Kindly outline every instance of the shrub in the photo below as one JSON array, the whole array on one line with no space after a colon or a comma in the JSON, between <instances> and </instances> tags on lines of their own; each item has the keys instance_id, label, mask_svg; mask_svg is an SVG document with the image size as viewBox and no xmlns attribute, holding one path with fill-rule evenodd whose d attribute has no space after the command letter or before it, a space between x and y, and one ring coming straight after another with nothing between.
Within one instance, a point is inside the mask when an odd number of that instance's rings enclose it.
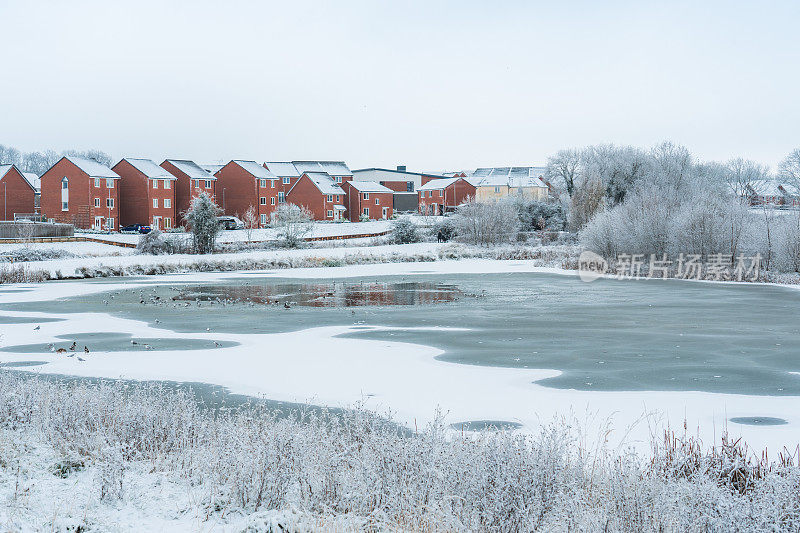
<instances>
[{"instance_id":1,"label":"shrub","mask_svg":"<svg viewBox=\"0 0 800 533\"><path fill-rule=\"evenodd\" d=\"M431 229L431 235L440 242L448 242L455 238L457 234L455 224L451 218L446 218L435 223Z\"/></svg>"},{"instance_id":2,"label":"shrub","mask_svg":"<svg viewBox=\"0 0 800 533\"><path fill-rule=\"evenodd\" d=\"M156 255L169 254L174 253L173 245L172 241L165 239L161 231L157 229L154 229L148 233L141 236L137 245L137 251L142 254Z\"/></svg>"},{"instance_id":3,"label":"shrub","mask_svg":"<svg viewBox=\"0 0 800 533\"><path fill-rule=\"evenodd\" d=\"M519 228L519 218L516 210L508 201L500 201L478 202L471 200L458 207L453 220L459 239L470 243L484 245L510 242L517 233Z\"/></svg>"},{"instance_id":4,"label":"shrub","mask_svg":"<svg viewBox=\"0 0 800 533\"><path fill-rule=\"evenodd\" d=\"M416 243L420 241L419 231L416 223L409 217L402 217L392 222L391 227L391 234L393 242L400 244Z\"/></svg>"},{"instance_id":5,"label":"shrub","mask_svg":"<svg viewBox=\"0 0 800 533\"><path fill-rule=\"evenodd\" d=\"M540 231L544 230L555 231L563 231L566 227L566 215L560 202L545 202L520 198L514 200L514 204L517 209L520 220L521 229L525 231Z\"/></svg>"},{"instance_id":6,"label":"shrub","mask_svg":"<svg viewBox=\"0 0 800 533\"><path fill-rule=\"evenodd\" d=\"M68 251L61 249L27 248L22 248L0 253L0 261L19 262L44 261L77 257L76 255Z\"/></svg>"}]
</instances>

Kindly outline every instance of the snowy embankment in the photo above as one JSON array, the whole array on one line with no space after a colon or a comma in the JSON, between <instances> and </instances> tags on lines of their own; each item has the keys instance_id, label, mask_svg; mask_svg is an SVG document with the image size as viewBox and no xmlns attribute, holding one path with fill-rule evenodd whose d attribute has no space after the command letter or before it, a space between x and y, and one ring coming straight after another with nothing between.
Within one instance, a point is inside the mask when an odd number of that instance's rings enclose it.
<instances>
[{"instance_id":1,"label":"snowy embankment","mask_svg":"<svg viewBox=\"0 0 800 533\"><path fill-rule=\"evenodd\" d=\"M553 420L531 436L510 433L446 434L439 420L410 433L403 433L370 412L358 409L340 414L299 412L279 418L257 405L222 411L204 410L190 394L154 386L129 386L120 382L96 385L39 381L0 372L0 523L6 530L107 531L234 531L238 532L403 530L408 531L705 531L796 531L800 525L800 468L790 460L784 465L753 460L740 445L727 443L706 453L689 437L653 438L653 452L647 457L604 447L586 449L580 424L569 418Z\"/></svg>"}]
</instances>

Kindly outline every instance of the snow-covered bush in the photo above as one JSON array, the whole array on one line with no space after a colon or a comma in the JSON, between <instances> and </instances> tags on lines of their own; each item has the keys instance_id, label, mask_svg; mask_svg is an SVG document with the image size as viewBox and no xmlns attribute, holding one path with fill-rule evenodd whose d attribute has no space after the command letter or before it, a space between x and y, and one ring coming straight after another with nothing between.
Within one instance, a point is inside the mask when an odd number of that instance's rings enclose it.
<instances>
[{"instance_id":1,"label":"snow-covered bush","mask_svg":"<svg viewBox=\"0 0 800 533\"><path fill-rule=\"evenodd\" d=\"M221 212L212 199L206 192L202 192L201 194L193 198L185 217L190 227L193 238L193 246L196 253L204 254L213 253L217 236L220 230L220 226L217 219L218 214Z\"/></svg>"},{"instance_id":2,"label":"snow-covered bush","mask_svg":"<svg viewBox=\"0 0 800 533\"><path fill-rule=\"evenodd\" d=\"M296 248L302 243L306 235L310 233L313 228L313 214L305 207L287 203L279 205L273 215L273 224L278 230L278 235L283 245L290 248Z\"/></svg>"},{"instance_id":3,"label":"snow-covered bush","mask_svg":"<svg viewBox=\"0 0 800 533\"><path fill-rule=\"evenodd\" d=\"M405 244L419 242L420 240L419 230L417 224L409 217L401 217L391 223L391 234L393 242L400 244Z\"/></svg>"},{"instance_id":4,"label":"snow-covered bush","mask_svg":"<svg viewBox=\"0 0 800 533\"><path fill-rule=\"evenodd\" d=\"M566 227L566 215L563 207L560 202L546 202L534 200L522 196L520 197L513 197L511 200L519 215L521 227L522 231L540 231L544 230L555 231L563 231Z\"/></svg>"},{"instance_id":5,"label":"snow-covered bush","mask_svg":"<svg viewBox=\"0 0 800 533\"><path fill-rule=\"evenodd\" d=\"M359 222L369 222L370 220L369 216L365 214L361 214L359 217Z\"/></svg>"},{"instance_id":6,"label":"snow-covered bush","mask_svg":"<svg viewBox=\"0 0 800 533\"><path fill-rule=\"evenodd\" d=\"M0 252L0 262L4 261L15 262L24 262L41 261L63 259L76 257L76 255L66 250L60 249L32 248L20 248L5 252Z\"/></svg>"},{"instance_id":7,"label":"snow-covered bush","mask_svg":"<svg viewBox=\"0 0 800 533\"><path fill-rule=\"evenodd\" d=\"M453 220L457 235L460 240L473 244L485 245L511 242L515 237L519 229L520 224L518 214L512 203L508 201L494 201L478 202L471 200L457 207Z\"/></svg>"},{"instance_id":8,"label":"snow-covered bush","mask_svg":"<svg viewBox=\"0 0 800 533\"><path fill-rule=\"evenodd\" d=\"M142 254L157 255L174 253L173 242L165 238L161 231L157 229L154 229L148 233L141 235L137 244L137 251Z\"/></svg>"}]
</instances>

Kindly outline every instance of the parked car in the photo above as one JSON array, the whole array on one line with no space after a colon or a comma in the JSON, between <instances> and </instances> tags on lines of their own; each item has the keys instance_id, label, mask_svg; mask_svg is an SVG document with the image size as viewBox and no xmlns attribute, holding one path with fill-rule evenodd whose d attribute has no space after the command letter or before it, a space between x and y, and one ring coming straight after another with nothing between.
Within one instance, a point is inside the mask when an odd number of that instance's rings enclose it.
<instances>
[{"instance_id":1,"label":"parked car","mask_svg":"<svg viewBox=\"0 0 800 533\"><path fill-rule=\"evenodd\" d=\"M147 225L137 224L133 224L126 226L122 227L120 231L123 232L134 232L142 234L146 234L151 231L151 227Z\"/></svg>"},{"instance_id":2,"label":"parked car","mask_svg":"<svg viewBox=\"0 0 800 533\"><path fill-rule=\"evenodd\" d=\"M227 230L244 229L244 224L241 220L234 216L221 216L217 217L218 223L222 228Z\"/></svg>"}]
</instances>

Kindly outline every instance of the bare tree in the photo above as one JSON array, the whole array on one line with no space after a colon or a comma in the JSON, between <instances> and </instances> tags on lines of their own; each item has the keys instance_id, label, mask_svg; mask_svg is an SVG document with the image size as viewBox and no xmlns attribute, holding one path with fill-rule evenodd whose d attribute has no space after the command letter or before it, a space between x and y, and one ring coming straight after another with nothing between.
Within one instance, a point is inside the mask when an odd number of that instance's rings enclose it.
<instances>
[{"instance_id":1,"label":"bare tree","mask_svg":"<svg viewBox=\"0 0 800 533\"><path fill-rule=\"evenodd\" d=\"M789 184L795 188L795 193L800 195L800 148L797 148L790 153L780 164L779 169L779 176Z\"/></svg>"},{"instance_id":2,"label":"bare tree","mask_svg":"<svg viewBox=\"0 0 800 533\"><path fill-rule=\"evenodd\" d=\"M747 203L750 198L763 192L769 173L769 168L756 162L740 158L731 159L725 166L724 179L730 192L743 203Z\"/></svg>"},{"instance_id":3,"label":"bare tree","mask_svg":"<svg viewBox=\"0 0 800 533\"><path fill-rule=\"evenodd\" d=\"M510 241L518 232L520 224L517 208L509 201L503 200L499 201L477 202L471 198L456 208L456 213L453 219L457 234L460 239L474 244L487 245Z\"/></svg>"},{"instance_id":4,"label":"bare tree","mask_svg":"<svg viewBox=\"0 0 800 533\"><path fill-rule=\"evenodd\" d=\"M242 221L244 224L247 242L251 244L252 240L253 230L257 228L259 224L259 219L258 214L254 205L250 205L242 217Z\"/></svg>"},{"instance_id":5,"label":"bare tree","mask_svg":"<svg viewBox=\"0 0 800 533\"><path fill-rule=\"evenodd\" d=\"M306 207L293 204L282 204L276 210L273 216L274 225L278 228L278 233L280 238L287 247L298 247L305 236L313 229L313 215Z\"/></svg>"},{"instance_id":6,"label":"bare tree","mask_svg":"<svg viewBox=\"0 0 800 533\"><path fill-rule=\"evenodd\" d=\"M581 151L574 149L568 149L557 152L555 156L548 158L545 173L545 178L555 186L563 189L570 198L573 195L576 185L580 178L582 155Z\"/></svg>"}]
</instances>

